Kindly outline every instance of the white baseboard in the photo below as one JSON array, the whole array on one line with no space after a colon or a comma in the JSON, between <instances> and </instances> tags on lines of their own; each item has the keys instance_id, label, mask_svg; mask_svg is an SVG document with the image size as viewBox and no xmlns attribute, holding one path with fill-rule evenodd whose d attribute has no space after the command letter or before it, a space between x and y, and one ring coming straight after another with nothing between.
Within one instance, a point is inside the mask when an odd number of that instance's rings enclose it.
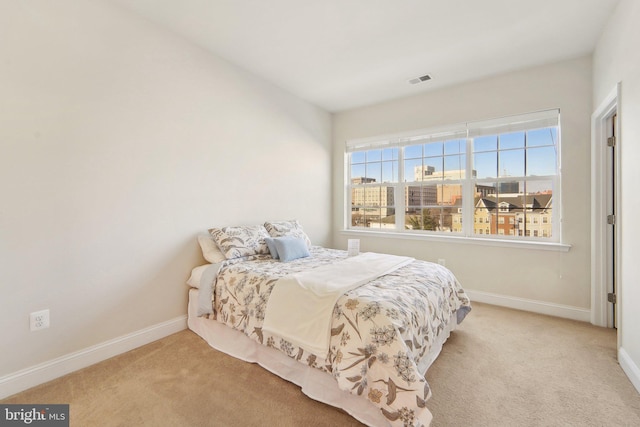
<instances>
[{"instance_id":1,"label":"white baseboard","mask_svg":"<svg viewBox=\"0 0 640 427\"><path fill-rule=\"evenodd\" d=\"M640 394L640 369L631 358L625 350L621 347L618 352L618 360L621 367L631 382Z\"/></svg>"},{"instance_id":2,"label":"white baseboard","mask_svg":"<svg viewBox=\"0 0 640 427\"><path fill-rule=\"evenodd\" d=\"M483 292L470 290L465 288L465 290L472 302L474 301L532 312L586 322L591 322L591 311L588 309L540 301Z\"/></svg>"},{"instance_id":3,"label":"white baseboard","mask_svg":"<svg viewBox=\"0 0 640 427\"><path fill-rule=\"evenodd\" d=\"M10 374L0 378L0 399L4 398L75 371L99 362L178 332L187 328L187 316L185 315L146 328L57 358Z\"/></svg>"}]
</instances>

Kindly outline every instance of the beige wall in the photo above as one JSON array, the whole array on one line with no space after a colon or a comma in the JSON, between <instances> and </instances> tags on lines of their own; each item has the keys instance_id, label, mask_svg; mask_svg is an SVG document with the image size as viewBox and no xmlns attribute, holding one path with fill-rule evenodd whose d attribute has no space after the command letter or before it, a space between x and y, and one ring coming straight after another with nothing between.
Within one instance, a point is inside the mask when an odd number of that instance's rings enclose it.
<instances>
[{"instance_id":1,"label":"beige wall","mask_svg":"<svg viewBox=\"0 0 640 427\"><path fill-rule=\"evenodd\" d=\"M621 205L618 224L622 228L621 275L619 279L620 339L622 350L629 358L626 362L627 372L633 371L634 384L640 391L640 311L637 307L640 303L640 264L637 259L640 252L640 224L637 220L640 209L640 198L637 188L640 178L640 170L637 163L640 158L640 59L638 53L638 40L640 40L640 3L636 0L621 0L613 15L610 19L599 41L594 54L594 111L615 87L617 83L621 82L621 93L619 101L620 133L619 151L621 162L621 194L619 198Z\"/></svg>"},{"instance_id":2,"label":"beige wall","mask_svg":"<svg viewBox=\"0 0 640 427\"><path fill-rule=\"evenodd\" d=\"M330 244L331 119L330 115L187 43L108 2L30 0L2 2L0 49L0 321L2 332L1 376L186 314L186 280L192 267L203 262L194 235L214 225L256 224L268 219L298 218L316 244ZM36 332L29 332L29 312L50 308L51 328Z\"/></svg>"},{"instance_id":3,"label":"beige wall","mask_svg":"<svg viewBox=\"0 0 640 427\"><path fill-rule=\"evenodd\" d=\"M411 240L361 236L361 250L397 253L432 261L442 258L467 289L509 297L521 298L551 304L558 304L586 310L590 309L590 118L592 101L591 56L510 73L470 83L340 113L334 114L334 223L336 227L334 245L340 248L346 247L346 239L354 236L340 231L343 220L343 204L344 144L347 140L401 132L430 127L493 118L554 108L561 108L563 174L562 193L563 225L563 242L572 245L569 253L422 240Z\"/></svg>"}]
</instances>

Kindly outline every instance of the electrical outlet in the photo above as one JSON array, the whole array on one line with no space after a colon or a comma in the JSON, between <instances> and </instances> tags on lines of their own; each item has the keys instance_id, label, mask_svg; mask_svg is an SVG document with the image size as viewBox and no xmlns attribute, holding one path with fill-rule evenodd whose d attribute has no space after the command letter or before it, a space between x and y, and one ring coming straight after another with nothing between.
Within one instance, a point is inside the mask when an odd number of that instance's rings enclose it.
<instances>
[{"instance_id":1,"label":"electrical outlet","mask_svg":"<svg viewBox=\"0 0 640 427\"><path fill-rule=\"evenodd\" d=\"M446 266L446 262L445 259L438 259L437 263L443 266Z\"/></svg>"},{"instance_id":2,"label":"electrical outlet","mask_svg":"<svg viewBox=\"0 0 640 427\"><path fill-rule=\"evenodd\" d=\"M39 311L30 313L30 331L34 331L42 329L49 328L50 324L50 319L49 315L50 315L49 309Z\"/></svg>"}]
</instances>

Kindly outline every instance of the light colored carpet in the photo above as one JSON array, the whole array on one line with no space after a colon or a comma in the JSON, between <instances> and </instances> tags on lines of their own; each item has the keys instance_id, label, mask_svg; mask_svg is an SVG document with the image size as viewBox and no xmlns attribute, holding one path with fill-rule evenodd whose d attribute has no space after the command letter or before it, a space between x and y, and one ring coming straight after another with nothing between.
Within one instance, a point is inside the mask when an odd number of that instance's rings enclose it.
<instances>
[{"instance_id":1,"label":"light colored carpet","mask_svg":"<svg viewBox=\"0 0 640 427\"><path fill-rule=\"evenodd\" d=\"M441 354L426 375L434 394L428 405L434 416L433 426L640 426L640 397L616 362L616 335L614 330L594 327L588 324L475 303L472 312L445 345ZM184 331L5 399L1 403L70 403L71 426L360 426L358 422L339 410L311 400L302 394L298 387L279 378L256 365L236 360L213 349L191 331Z\"/></svg>"}]
</instances>

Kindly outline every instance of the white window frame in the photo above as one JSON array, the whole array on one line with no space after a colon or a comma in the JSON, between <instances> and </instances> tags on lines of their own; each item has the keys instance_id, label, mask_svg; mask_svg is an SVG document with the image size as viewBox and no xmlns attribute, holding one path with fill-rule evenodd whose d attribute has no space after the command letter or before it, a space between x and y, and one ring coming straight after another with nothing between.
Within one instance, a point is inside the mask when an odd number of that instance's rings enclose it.
<instances>
[{"instance_id":1,"label":"white window frame","mask_svg":"<svg viewBox=\"0 0 640 427\"><path fill-rule=\"evenodd\" d=\"M491 240L511 240L515 243L532 243L536 246L547 246L552 250L569 250L570 246L562 242L561 217L561 161L560 154L561 150L560 113L558 109L507 117L480 122L471 122L439 128L435 128L385 136L347 141L345 153L345 187L344 232L354 234L376 234L388 237L425 238L436 238L440 240L480 240L485 243ZM473 207L473 189L476 184L489 180L478 180L471 176L473 152L473 136L530 130L545 127L557 127L557 154L555 175L539 178L552 181L553 189L553 205L551 218L553 234L552 238L542 237L509 236L502 234L489 235L483 234L481 238L473 231L475 205ZM412 230L404 230L405 199L404 194L407 183L404 179L404 147L427 142L460 139L463 133L466 140L466 170L465 179L461 181L463 198L462 217L462 233L440 231ZM399 147L398 165L399 171L398 182L375 184L394 187L396 221L394 230L384 230L351 226L351 176L350 157L352 152L386 148ZM520 177L496 178L492 182L512 181ZM527 181L538 179L526 177Z\"/></svg>"}]
</instances>

